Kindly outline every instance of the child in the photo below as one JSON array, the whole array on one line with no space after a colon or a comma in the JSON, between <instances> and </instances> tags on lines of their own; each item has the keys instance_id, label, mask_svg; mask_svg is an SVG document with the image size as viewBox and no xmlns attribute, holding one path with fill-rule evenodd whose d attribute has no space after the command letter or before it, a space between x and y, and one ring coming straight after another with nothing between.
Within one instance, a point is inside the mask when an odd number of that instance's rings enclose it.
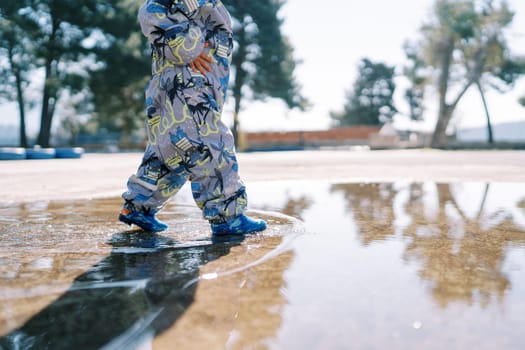
<instances>
[{"instance_id":1,"label":"child","mask_svg":"<svg viewBox=\"0 0 525 350\"><path fill-rule=\"evenodd\" d=\"M233 137L230 131L220 118L228 86L229 72L229 60L233 45L231 19L227 10L220 0L146 0L139 10L139 19L142 31L152 45L152 77L146 91L148 145L137 174L130 177L127 184L128 190L123 195L125 203L118 219L129 225L134 224L146 230L155 232L165 230L168 226L156 218L156 214L165 204L189 179L195 202L203 213L203 217L209 221L213 235L252 233L266 229L266 223L262 220L255 220L244 215L247 205L245 187L239 177Z\"/></svg>"}]
</instances>

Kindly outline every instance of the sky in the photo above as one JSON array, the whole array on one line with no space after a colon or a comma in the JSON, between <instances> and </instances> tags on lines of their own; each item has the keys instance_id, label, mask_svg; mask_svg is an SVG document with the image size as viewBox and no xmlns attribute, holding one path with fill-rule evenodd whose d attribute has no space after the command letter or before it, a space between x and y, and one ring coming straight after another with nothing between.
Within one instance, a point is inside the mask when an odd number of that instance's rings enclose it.
<instances>
[{"instance_id":1,"label":"sky","mask_svg":"<svg viewBox=\"0 0 525 350\"><path fill-rule=\"evenodd\" d=\"M405 59L402 47L405 41L417 39L421 25L429 19L434 0L368 0L364 1L346 0L287 0L281 12L284 23L282 29L293 45L296 58L302 62L297 69L296 75L304 94L313 105L307 112L286 109L280 100L268 100L264 102L246 103L240 115L241 127L244 131L312 130L325 129L331 127L330 112L341 110L345 101L345 95L355 81L358 61L366 57L373 61L401 67ZM525 109L518 104L517 100L520 95L525 95L525 78L521 78L512 93L500 94L492 91L486 95L494 124L525 119ZM479 95L471 92L459 105L453 124L461 128L485 125L485 121ZM508 0L509 4L516 14L508 35L510 47L514 53L525 55L525 0ZM435 124L436 106L429 102L425 116L425 122L417 124L410 123L403 117L396 118L395 125L401 128L409 127L415 129L431 130ZM18 124L18 116L15 105L0 105L0 124ZM34 112L29 115L28 130L35 133L39 126L38 113ZM232 125L232 98L225 107L224 120ZM396 101L400 110L406 112L407 107L402 98L402 90L399 85Z\"/></svg>"}]
</instances>

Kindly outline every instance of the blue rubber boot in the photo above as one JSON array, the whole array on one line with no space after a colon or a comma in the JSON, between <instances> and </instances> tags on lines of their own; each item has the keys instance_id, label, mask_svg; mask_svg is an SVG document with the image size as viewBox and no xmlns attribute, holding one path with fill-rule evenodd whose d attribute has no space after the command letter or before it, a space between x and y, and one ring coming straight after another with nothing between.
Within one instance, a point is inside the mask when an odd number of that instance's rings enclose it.
<instances>
[{"instance_id":1,"label":"blue rubber boot","mask_svg":"<svg viewBox=\"0 0 525 350\"><path fill-rule=\"evenodd\" d=\"M165 231L168 227L168 225L158 220L155 216L155 214L147 214L142 212L136 211L131 211L128 209L123 209L119 215L119 220L129 225L135 224L141 228L146 231L155 232Z\"/></svg>"},{"instance_id":2,"label":"blue rubber boot","mask_svg":"<svg viewBox=\"0 0 525 350\"><path fill-rule=\"evenodd\" d=\"M225 223L219 224L211 224L211 228L213 235L226 235L230 234L237 235L247 234L257 232L266 229L266 222L262 220L253 219L245 215L241 215L232 220Z\"/></svg>"}]
</instances>

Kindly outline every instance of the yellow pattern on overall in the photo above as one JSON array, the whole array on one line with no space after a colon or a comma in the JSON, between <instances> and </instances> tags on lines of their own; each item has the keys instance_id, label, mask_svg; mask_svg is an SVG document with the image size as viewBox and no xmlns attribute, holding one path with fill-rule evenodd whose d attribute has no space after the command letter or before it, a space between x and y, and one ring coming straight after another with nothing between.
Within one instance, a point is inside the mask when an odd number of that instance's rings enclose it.
<instances>
[{"instance_id":1,"label":"yellow pattern on overall","mask_svg":"<svg viewBox=\"0 0 525 350\"><path fill-rule=\"evenodd\" d=\"M127 204L145 212L156 212L190 180L194 198L204 217L212 222L220 222L241 214L246 210L247 200L244 186L239 176L233 138L230 129L220 120L229 78L229 58L232 48L231 18L220 0L146 0L138 12L141 29L152 45L152 77L146 92L147 119L146 126L149 141L141 164L136 174L128 179L128 190L122 195ZM202 53L206 54L214 60L211 64L212 71L204 75L192 71L188 65Z\"/></svg>"}]
</instances>

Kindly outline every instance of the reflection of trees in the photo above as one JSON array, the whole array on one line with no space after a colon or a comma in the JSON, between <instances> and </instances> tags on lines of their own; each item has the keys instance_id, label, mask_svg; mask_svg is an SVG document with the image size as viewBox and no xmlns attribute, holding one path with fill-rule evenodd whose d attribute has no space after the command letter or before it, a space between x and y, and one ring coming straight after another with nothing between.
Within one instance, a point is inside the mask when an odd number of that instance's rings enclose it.
<instances>
[{"instance_id":1,"label":"reflection of trees","mask_svg":"<svg viewBox=\"0 0 525 350\"><path fill-rule=\"evenodd\" d=\"M289 197L287 200L282 212L287 215L294 217L300 218L303 212L309 208L310 208L314 201L309 197L303 195L298 198L293 198Z\"/></svg>"},{"instance_id":2,"label":"reflection of trees","mask_svg":"<svg viewBox=\"0 0 525 350\"><path fill-rule=\"evenodd\" d=\"M367 185L357 184L336 184L331 187L331 192L341 192L347 202L347 209L353 215L355 222L359 229L359 235L363 244L367 245L376 240L382 240L394 233L394 216L393 203L397 193L393 185L388 183L381 184L371 184Z\"/></svg>"},{"instance_id":3,"label":"reflection of trees","mask_svg":"<svg viewBox=\"0 0 525 350\"><path fill-rule=\"evenodd\" d=\"M292 197L288 192L286 195L285 204L277 209L280 212L289 216L297 218L301 218L304 211L308 209L312 206L313 202L312 198L305 195L301 195L296 198ZM262 208L265 210L276 210L276 208L268 207L269 206Z\"/></svg>"},{"instance_id":4,"label":"reflection of trees","mask_svg":"<svg viewBox=\"0 0 525 350\"><path fill-rule=\"evenodd\" d=\"M436 198L432 197L423 184L412 184L397 190L391 185L365 185L351 184L334 186L332 190L342 192L348 202L348 208L354 216L361 238L365 245L373 241L383 240L394 234L396 226L394 221L398 215L407 215L411 221L401 228L404 238L409 238L405 253L405 259L418 261L422 266L419 272L420 277L431 284L432 294L442 307L453 301L478 302L483 306L487 306L492 297L503 298L505 292L510 286L510 281L502 270L507 247L525 241L523 230L516 225L511 215L500 212L492 214L485 211L485 203L489 189L487 185L476 216L470 219L457 202L449 184L435 184ZM397 196L402 194L407 198L402 213L394 214L393 203Z\"/></svg>"},{"instance_id":5,"label":"reflection of trees","mask_svg":"<svg viewBox=\"0 0 525 350\"><path fill-rule=\"evenodd\" d=\"M406 251L406 257L423 261L423 268L420 272L421 277L426 280L432 281L432 293L440 304L444 306L452 300L461 300L471 303L479 299L480 305L488 305L492 296L503 297L505 292L510 286L510 282L502 270L507 244L523 240L523 235L508 216L494 224L490 224L492 218L484 210L484 203L488 187L485 192L484 199L475 218L468 218L455 200L449 185L445 184L437 184L438 206L437 214L434 219L426 218L421 221L414 220L404 231L405 236L413 238ZM406 209L407 213L414 219L421 215L420 201L407 202Z\"/></svg>"}]
</instances>

